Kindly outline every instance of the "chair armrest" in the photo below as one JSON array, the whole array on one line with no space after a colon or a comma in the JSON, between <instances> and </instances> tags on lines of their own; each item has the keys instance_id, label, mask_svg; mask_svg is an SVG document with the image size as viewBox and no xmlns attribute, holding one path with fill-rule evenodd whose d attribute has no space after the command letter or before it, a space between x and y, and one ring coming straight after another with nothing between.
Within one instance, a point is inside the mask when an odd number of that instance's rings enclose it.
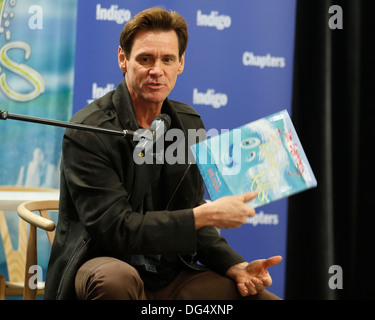
<instances>
[{"instance_id":1,"label":"chair armrest","mask_svg":"<svg viewBox=\"0 0 375 320\"><path fill-rule=\"evenodd\" d=\"M19 205L17 211L20 217L27 222L35 226L43 229L47 231L53 231L55 228L55 223L51 220L45 218L34 213L28 209L26 207L28 203L29 202L26 202ZM54 209L53 207L49 208L47 207L44 209Z\"/></svg>"}]
</instances>

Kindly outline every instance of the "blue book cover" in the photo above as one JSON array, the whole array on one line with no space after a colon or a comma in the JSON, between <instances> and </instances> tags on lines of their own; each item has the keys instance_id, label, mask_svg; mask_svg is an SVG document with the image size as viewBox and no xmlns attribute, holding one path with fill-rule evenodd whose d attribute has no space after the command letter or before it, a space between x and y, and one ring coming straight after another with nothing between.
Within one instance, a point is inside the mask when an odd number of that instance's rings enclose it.
<instances>
[{"instance_id":1,"label":"blue book cover","mask_svg":"<svg viewBox=\"0 0 375 320\"><path fill-rule=\"evenodd\" d=\"M248 204L255 208L317 186L317 183L287 110L279 112L247 124L235 129L227 131L198 143L192 145L191 149L212 201L224 196L242 194L248 191L257 190L259 195Z\"/></svg>"}]
</instances>

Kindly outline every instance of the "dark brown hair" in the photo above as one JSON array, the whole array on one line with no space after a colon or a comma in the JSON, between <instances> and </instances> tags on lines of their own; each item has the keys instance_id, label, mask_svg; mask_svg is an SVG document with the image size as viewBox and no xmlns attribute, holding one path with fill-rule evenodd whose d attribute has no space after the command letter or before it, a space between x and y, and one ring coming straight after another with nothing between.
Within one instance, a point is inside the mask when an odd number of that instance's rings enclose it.
<instances>
[{"instance_id":1,"label":"dark brown hair","mask_svg":"<svg viewBox=\"0 0 375 320\"><path fill-rule=\"evenodd\" d=\"M169 12L166 10L161 8L155 7L140 12L129 20L124 27L120 36L120 45L124 52L127 59L129 59L134 39L137 33L142 30L145 31L149 30L168 31L173 30L177 33L179 48L179 57L180 59L186 49L188 40L187 24L184 18L174 11Z\"/></svg>"}]
</instances>

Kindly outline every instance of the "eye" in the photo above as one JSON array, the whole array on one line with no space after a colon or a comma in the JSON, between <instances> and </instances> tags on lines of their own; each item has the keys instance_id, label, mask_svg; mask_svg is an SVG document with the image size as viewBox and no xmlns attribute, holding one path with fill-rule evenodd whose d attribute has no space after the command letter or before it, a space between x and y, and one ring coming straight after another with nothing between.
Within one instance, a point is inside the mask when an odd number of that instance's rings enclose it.
<instances>
[{"instance_id":1,"label":"eye","mask_svg":"<svg viewBox=\"0 0 375 320\"><path fill-rule=\"evenodd\" d=\"M253 152L249 152L251 153L247 155L245 160L246 162L250 162L254 160L256 155L256 152L255 151L251 151Z\"/></svg>"},{"instance_id":2,"label":"eye","mask_svg":"<svg viewBox=\"0 0 375 320\"><path fill-rule=\"evenodd\" d=\"M137 57L136 61L142 65L147 65L151 63L152 61L152 57L151 57L147 55L144 55Z\"/></svg>"},{"instance_id":3,"label":"eye","mask_svg":"<svg viewBox=\"0 0 375 320\"><path fill-rule=\"evenodd\" d=\"M167 64L170 64L175 62L176 58L176 57L172 55L168 55L163 57L163 62Z\"/></svg>"},{"instance_id":4,"label":"eye","mask_svg":"<svg viewBox=\"0 0 375 320\"><path fill-rule=\"evenodd\" d=\"M241 147L245 149L250 149L255 147L259 145L260 144L260 140L259 139L254 137L249 137L251 138L247 138L241 141Z\"/></svg>"}]
</instances>

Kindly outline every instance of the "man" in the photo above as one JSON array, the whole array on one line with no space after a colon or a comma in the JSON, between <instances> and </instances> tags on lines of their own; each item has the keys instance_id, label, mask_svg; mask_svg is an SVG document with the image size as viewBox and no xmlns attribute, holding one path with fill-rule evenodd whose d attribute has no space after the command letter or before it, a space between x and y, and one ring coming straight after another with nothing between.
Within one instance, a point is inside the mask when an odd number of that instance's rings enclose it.
<instances>
[{"instance_id":1,"label":"man","mask_svg":"<svg viewBox=\"0 0 375 320\"><path fill-rule=\"evenodd\" d=\"M244 297L259 299L269 299L278 298L265 289L272 281L267 268L281 262L280 256L248 263L228 245L215 228L237 228L256 213L245 203L252 200L258 193L250 192L239 196L227 197L208 203L203 200L204 186L197 165L179 164L136 164L133 157L137 141L96 133L68 129L64 135L61 171L61 191L59 220L47 272L45 298L50 299L237 299ZM171 128L182 130L187 137L187 129L202 129L203 124L198 113L187 105L167 98L176 83L177 76L183 72L188 34L185 20L176 13L157 8L143 11L132 18L123 29L118 50L118 64L126 77L117 88L84 108L73 117L73 121L115 130L149 128L154 118L163 112L171 117Z\"/></svg>"}]
</instances>

